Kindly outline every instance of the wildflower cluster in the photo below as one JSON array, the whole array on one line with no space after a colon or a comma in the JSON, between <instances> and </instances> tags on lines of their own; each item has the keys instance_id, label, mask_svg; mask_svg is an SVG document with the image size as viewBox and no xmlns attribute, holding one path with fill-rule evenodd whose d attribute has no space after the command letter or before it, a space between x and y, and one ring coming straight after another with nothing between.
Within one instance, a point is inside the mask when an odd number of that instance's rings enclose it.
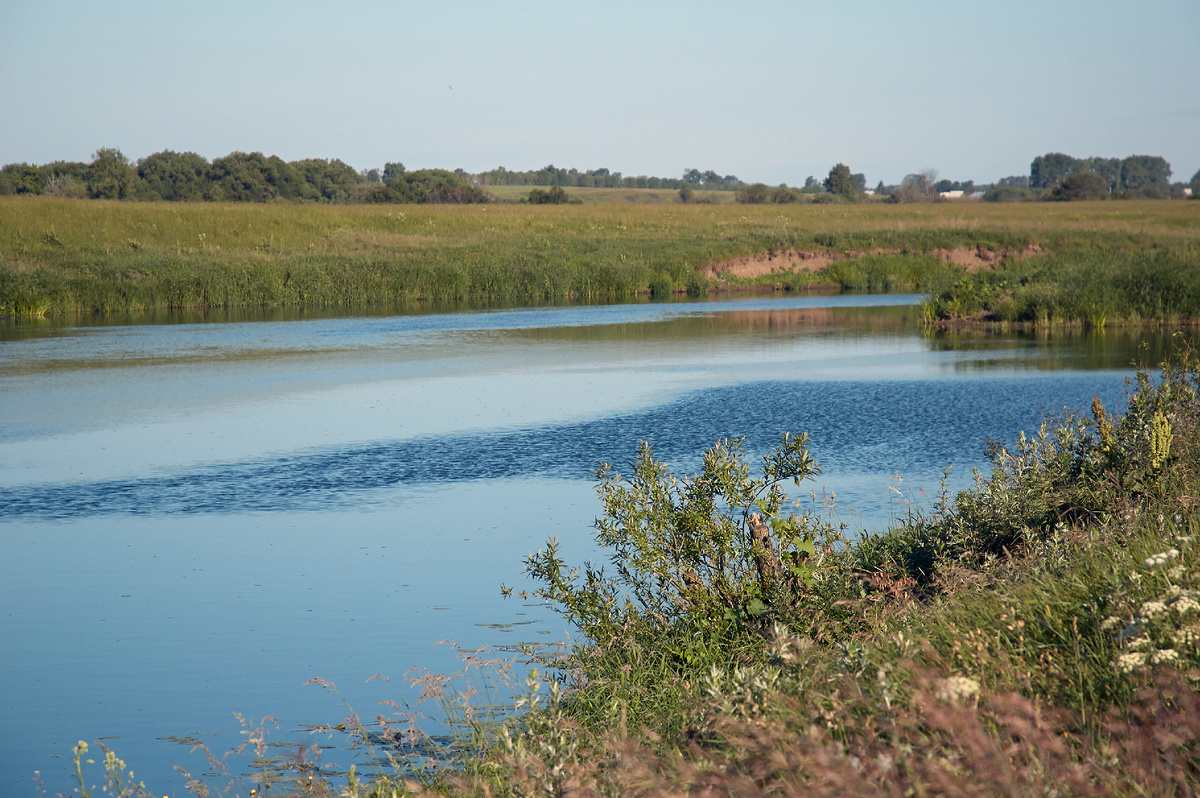
<instances>
[{"instance_id":1,"label":"wildflower cluster","mask_svg":"<svg viewBox=\"0 0 1200 798\"><path fill-rule=\"evenodd\" d=\"M1155 665L1181 667L1196 663L1200 657L1200 590L1188 589L1182 584L1188 577L1186 566L1181 563L1167 569L1162 567L1181 558L1180 549L1172 547L1145 558L1143 564L1148 574L1131 574L1133 583L1162 587L1157 596L1141 602L1127 619L1111 615L1100 624L1103 630L1116 632L1120 650L1115 663L1118 673L1130 674Z\"/></svg>"}]
</instances>

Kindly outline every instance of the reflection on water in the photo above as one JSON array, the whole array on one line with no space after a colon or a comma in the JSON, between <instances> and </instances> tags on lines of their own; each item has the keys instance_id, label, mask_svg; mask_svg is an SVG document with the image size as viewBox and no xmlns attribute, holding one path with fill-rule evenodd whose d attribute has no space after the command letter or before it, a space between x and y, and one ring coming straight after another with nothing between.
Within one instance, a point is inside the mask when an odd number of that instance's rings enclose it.
<instances>
[{"instance_id":1,"label":"reflection on water","mask_svg":"<svg viewBox=\"0 0 1200 798\"><path fill-rule=\"evenodd\" d=\"M784 431L808 431L825 473L809 487L836 494L842 517L877 527L897 510L885 486L900 472L907 488L933 490L949 464L954 487L965 485L988 437L1009 439L1062 409L1081 410L1097 392L1110 407L1118 405L1131 361L1157 361L1174 337L1157 331L931 334L921 327L916 297L860 296L488 309L445 313L228 317L227 323L174 315L147 324L0 322L0 534L6 553L0 569L0 794L25 794L34 768L45 774L49 792L69 790L69 750L76 739L116 735L113 745L153 790L182 792L181 751L157 738L199 732L237 733L230 712L279 716L287 727L340 720L345 710L326 693L300 685L314 675L331 679L363 715L375 713L378 700L408 698L399 686L363 685L374 672L402 673L410 666L453 667L434 641L448 636L467 646L510 641L516 633L561 635L561 625L542 609L499 600L498 584L521 585L521 558L549 536L559 536L571 561L591 554L591 523L599 511L588 476L599 462L628 463L643 438L679 471L696 467L699 452L719 437L742 437L756 457Z\"/></svg>"}]
</instances>

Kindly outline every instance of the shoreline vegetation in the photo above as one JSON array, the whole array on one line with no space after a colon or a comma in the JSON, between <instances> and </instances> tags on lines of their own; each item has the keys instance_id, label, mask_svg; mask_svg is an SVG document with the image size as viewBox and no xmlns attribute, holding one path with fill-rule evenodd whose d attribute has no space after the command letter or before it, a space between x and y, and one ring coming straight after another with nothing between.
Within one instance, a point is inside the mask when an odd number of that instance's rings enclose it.
<instances>
[{"instance_id":1,"label":"shoreline vegetation","mask_svg":"<svg viewBox=\"0 0 1200 798\"><path fill-rule=\"evenodd\" d=\"M1104 325L1134 323L1190 324L1200 317L1200 203L1158 200L1020 204L654 205L346 205L108 201L30 196L0 197L0 315L30 317L193 309L413 307L435 303L541 303L705 296L722 292L920 292L929 294L926 319L935 326L969 323Z\"/></svg>"},{"instance_id":2,"label":"shoreline vegetation","mask_svg":"<svg viewBox=\"0 0 1200 798\"><path fill-rule=\"evenodd\" d=\"M507 682L504 668L474 651L466 656L480 689L454 692L455 679L423 673L410 681L443 702L448 734L427 737L404 713L367 722L352 712L343 723L317 729L353 743L369 766L346 773L323 769L311 742L274 749L262 729L250 729L248 746L258 757L246 772L230 774L215 756L213 769L231 779L224 787L198 779L188 785L195 794L267 794L385 798L410 794L492 796L769 794L882 796L937 795L1185 796L1200 791L1200 432L1200 362L1183 349L1154 373L1140 369L1121 416L1094 400L1090 413L1060 418L1006 446L991 447L994 470L957 495L925 500L898 489L908 509L889 530L853 537L818 498L793 504L785 490L821 472L804 435L786 435L755 467L736 441L720 441L707 452L699 473L679 478L646 447L627 468L602 467L596 475L603 512L595 533L605 564L565 564L553 539L525 560L531 596L551 603L580 635L569 651L525 651L539 668L522 683ZM111 753L102 778L112 794L149 796Z\"/></svg>"}]
</instances>

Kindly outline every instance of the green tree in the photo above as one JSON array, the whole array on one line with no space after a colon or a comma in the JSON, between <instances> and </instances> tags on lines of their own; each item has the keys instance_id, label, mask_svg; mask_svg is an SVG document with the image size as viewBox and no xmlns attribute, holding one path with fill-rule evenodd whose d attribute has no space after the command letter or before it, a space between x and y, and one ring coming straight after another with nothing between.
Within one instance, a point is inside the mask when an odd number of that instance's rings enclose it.
<instances>
[{"instance_id":1,"label":"green tree","mask_svg":"<svg viewBox=\"0 0 1200 798\"><path fill-rule=\"evenodd\" d=\"M42 193L45 182L42 172L35 166L25 163L13 163L4 166L0 171L0 195L21 194L38 194Z\"/></svg>"},{"instance_id":2,"label":"green tree","mask_svg":"<svg viewBox=\"0 0 1200 798\"><path fill-rule=\"evenodd\" d=\"M1121 160L1116 158L1109 158L1093 157L1086 160L1086 170L1096 173L1108 182L1110 194L1122 189Z\"/></svg>"},{"instance_id":3,"label":"green tree","mask_svg":"<svg viewBox=\"0 0 1200 798\"><path fill-rule=\"evenodd\" d=\"M261 152L249 153L235 152L211 162L207 175L209 184L208 194L210 199L239 202L265 202L277 199L297 200L318 198L316 190L309 186L300 172L292 166L276 156L265 157Z\"/></svg>"},{"instance_id":4,"label":"green tree","mask_svg":"<svg viewBox=\"0 0 1200 798\"><path fill-rule=\"evenodd\" d=\"M764 183L755 183L743 187L737 190L735 197L735 202L743 204L762 204L767 203L770 199L770 190Z\"/></svg>"},{"instance_id":5,"label":"green tree","mask_svg":"<svg viewBox=\"0 0 1200 798\"><path fill-rule=\"evenodd\" d=\"M565 190L560 186L554 186L546 190L535 188L530 190L527 200L528 204L566 204L570 202L570 198Z\"/></svg>"},{"instance_id":6,"label":"green tree","mask_svg":"<svg viewBox=\"0 0 1200 798\"><path fill-rule=\"evenodd\" d=\"M1087 171L1081 171L1069 175L1044 195L1044 199L1050 201L1078 201L1103 199L1109 196L1109 183L1099 174Z\"/></svg>"},{"instance_id":7,"label":"green tree","mask_svg":"<svg viewBox=\"0 0 1200 798\"><path fill-rule=\"evenodd\" d=\"M88 194L93 198L124 199L129 197L136 177L136 173L127 157L118 148L100 148L94 154L86 176Z\"/></svg>"},{"instance_id":8,"label":"green tree","mask_svg":"<svg viewBox=\"0 0 1200 798\"><path fill-rule=\"evenodd\" d=\"M400 173L389 182L371 189L364 196L364 201L370 203L481 203L489 201L489 195L481 188L471 184L461 175L445 170L418 170Z\"/></svg>"},{"instance_id":9,"label":"green tree","mask_svg":"<svg viewBox=\"0 0 1200 798\"><path fill-rule=\"evenodd\" d=\"M1121 189L1129 195L1162 198L1169 197L1171 168L1168 162L1160 156L1131 156L1121 161Z\"/></svg>"},{"instance_id":10,"label":"green tree","mask_svg":"<svg viewBox=\"0 0 1200 798\"><path fill-rule=\"evenodd\" d=\"M806 178L804 186L800 189L802 193L811 194L816 194L823 193L825 189L821 182L816 180L814 176L811 175Z\"/></svg>"},{"instance_id":11,"label":"green tree","mask_svg":"<svg viewBox=\"0 0 1200 798\"><path fill-rule=\"evenodd\" d=\"M348 202L353 195L357 186L365 182L365 178L351 167L340 160L307 159L291 163L319 198L327 202Z\"/></svg>"},{"instance_id":12,"label":"green tree","mask_svg":"<svg viewBox=\"0 0 1200 798\"><path fill-rule=\"evenodd\" d=\"M1036 189L1050 189L1071 174L1086 169L1086 164L1071 156L1061 153L1050 153L1038 157L1031 163L1030 178L1030 187Z\"/></svg>"},{"instance_id":13,"label":"green tree","mask_svg":"<svg viewBox=\"0 0 1200 798\"><path fill-rule=\"evenodd\" d=\"M208 186L207 177L209 162L201 156L193 152L179 153L167 150L145 157L138 162L137 172L144 184L145 190L150 197L170 201L195 201L203 199L205 190Z\"/></svg>"},{"instance_id":14,"label":"green tree","mask_svg":"<svg viewBox=\"0 0 1200 798\"><path fill-rule=\"evenodd\" d=\"M983 193L983 202L1012 202L1027 201L1035 198L1033 193L1028 187L999 183Z\"/></svg>"},{"instance_id":15,"label":"green tree","mask_svg":"<svg viewBox=\"0 0 1200 798\"><path fill-rule=\"evenodd\" d=\"M796 189L782 184L771 194L771 202L778 204L792 204L802 202L802 193Z\"/></svg>"},{"instance_id":16,"label":"green tree","mask_svg":"<svg viewBox=\"0 0 1200 798\"><path fill-rule=\"evenodd\" d=\"M823 184L826 191L852 201L857 199L858 195L856 180L849 167L839 162L831 169Z\"/></svg>"},{"instance_id":17,"label":"green tree","mask_svg":"<svg viewBox=\"0 0 1200 798\"><path fill-rule=\"evenodd\" d=\"M399 162L388 162L385 165L382 175L382 183L387 184L403 179L406 172L404 164ZM503 166L500 170L503 171Z\"/></svg>"},{"instance_id":18,"label":"green tree","mask_svg":"<svg viewBox=\"0 0 1200 798\"><path fill-rule=\"evenodd\" d=\"M1200 198L1200 169L1194 174L1189 184L1193 198Z\"/></svg>"}]
</instances>

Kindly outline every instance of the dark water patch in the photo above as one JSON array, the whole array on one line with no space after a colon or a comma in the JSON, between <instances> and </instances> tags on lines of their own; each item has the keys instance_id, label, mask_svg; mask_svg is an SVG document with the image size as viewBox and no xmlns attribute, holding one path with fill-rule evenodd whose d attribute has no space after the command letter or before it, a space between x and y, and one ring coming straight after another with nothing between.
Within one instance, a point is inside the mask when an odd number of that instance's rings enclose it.
<instances>
[{"instance_id":1,"label":"dark water patch","mask_svg":"<svg viewBox=\"0 0 1200 798\"><path fill-rule=\"evenodd\" d=\"M761 454L785 431L810 433L813 453L829 477L939 471L948 465L982 465L985 439L1011 439L1023 430L1032 432L1046 418L1067 409L1080 412L1097 392L1111 409L1124 394L1124 376L1118 372L1022 377L860 382L751 382L687 393L671 402L644 410L574 423L333 447L284 456L225 463L156 477L15 487L0 493L0 516L10 519L68 519L103 514L155 515L326 510L371 501L370 492L398 486L538 476L586 480L600 463L628 464L642 439L654 445L658 456L679 469L695 469L699 453L719 438L745 438L747 451Z\"/></svg>"}]
</instances>

